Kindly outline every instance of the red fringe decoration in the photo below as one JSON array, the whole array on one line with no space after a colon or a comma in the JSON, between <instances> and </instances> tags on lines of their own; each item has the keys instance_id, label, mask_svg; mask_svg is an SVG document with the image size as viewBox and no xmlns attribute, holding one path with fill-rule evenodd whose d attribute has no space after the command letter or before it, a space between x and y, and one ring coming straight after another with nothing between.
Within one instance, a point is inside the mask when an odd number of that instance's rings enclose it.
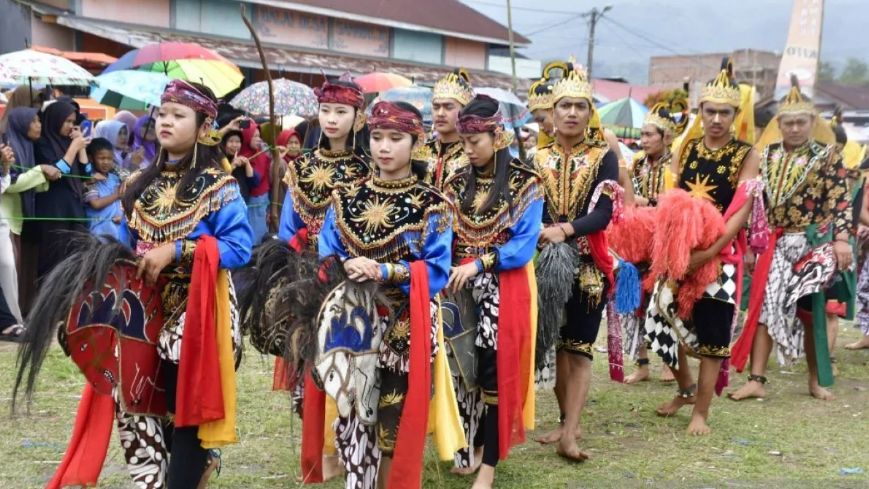
<instances>
[{"instance_id":1,"label":"red fringe decoration","mask_svg":"<svg viewBox=\"0 0 869 489\"><path fill-rule=\"evenodd\" d=\"M610 247L625 261L636 264L651 261L651 250L649 244L653 241L656 225L656 207L625 207L621 222L608 226L607 235Z\"/></svg>"},{"instance_id":2,"label":"red fringe decoration","mask_svg":"<svg viewBox=\"0 0 869 489\"><path fill-rule=\"evenodd\" d=\"M652 284L659 278L663 276L680 282L677 298L679 317L685 320L690 318L695 302L699 300L708 284L715 281L720 271L720 258L716 256L689 275L688 270L692 251L706 249L713 245L725 232L725 221L720 212L708 201L694 198L683 190L675 189L670 191L660 199L655 217L657 227L653 238L651 251L652 263L650 272L644 283L644 287Z\"/></svg>"}]
</instances>

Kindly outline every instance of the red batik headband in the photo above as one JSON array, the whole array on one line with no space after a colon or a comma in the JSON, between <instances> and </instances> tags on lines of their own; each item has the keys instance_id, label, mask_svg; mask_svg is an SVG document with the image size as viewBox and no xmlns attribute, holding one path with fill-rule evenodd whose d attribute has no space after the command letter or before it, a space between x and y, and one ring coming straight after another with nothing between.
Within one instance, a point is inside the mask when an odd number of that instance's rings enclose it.
<instances>
[{"instance_id":1,"label":"red batik headband","mask_svg":"<svg viewBox=\"0 0 869 489\"><path fill-rule=\"evenodd\" d=\"M210 97L204 94L194 86L183 80L177 79L169 82L165 89L161 99L161 103L173 102L186 106L213 119L216 118L218 111L217 103Z\"/></svg>"},{"instance_id":2,"label":"red batik headband","mask_svg":"<svg viewBox=\"0 0 869 489\"><path fill-rule=\"evenodd\" d=\"M315 88L314 92L318 99L318 103L334 103L352 106L360 110L364 105L364 97L362 91L358 88L335 84L325 81L321 88Z\"/></svg>"},{"instance_id":3,"label":"red batik headband","mask_svg":"<svg viewBox=\"0 0 869 489\"><path fill-rule=\"evenodd\" d=\"M485 117L476 115L460 115L457 122L457 128L459 133L464 134L478 134L488 132L496 133L502 126L502 119L500 109L496 113L489 117ZM492 98L485 95L477 95L475 99L486 99L494 101Z\"/></svg>"},{"instance_id":4,"label":"red batik headband","mask_svg":"<svg viewBox=\"0 0 869 489\"><path fill-rule=\"evenodd\" d=\"M368 125L371 130L378 129L391 129L406 133L420 137L424 136L424 130L422 118L412 111L406 110L391 102L381 101L374 105L371 110L371 114L368 119Z\"/></svg>"}]
</instances>

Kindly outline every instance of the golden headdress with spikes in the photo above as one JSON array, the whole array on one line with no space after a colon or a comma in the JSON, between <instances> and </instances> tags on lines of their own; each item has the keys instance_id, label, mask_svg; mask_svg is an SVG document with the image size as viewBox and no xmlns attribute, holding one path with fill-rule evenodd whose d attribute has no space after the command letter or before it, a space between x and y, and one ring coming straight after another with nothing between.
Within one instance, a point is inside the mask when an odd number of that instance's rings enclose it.
<instances>
[{"instance_id":1,"label":"golden headdress with spikes","mask_svg":"<svg viewBox=\"0 0 869 489\"><path fill-rule=\"evenodd\" d=\"M473 99L475 94L471 85L468 72L464 68L460 68L446 75L436 82L433 88L433 100L438 99L451 98L457 100L462 106L466 105Z\"/></svg>"},{"instance_id":2,"label":"golden headdress with spikes","mask_svg":"<svg viewBox=\"0 0 869 489\"><path fill-rule=\"evenodd\" d=\"M643 125L650 124L655 126L666 132L667 131L674 135L677 135L677 124L671 114L671 104L664 102L658 102L648 112L643 122Z\"/></svg>"},{"instance_id":3,"label":"golden headdress with spikes","mask_svg":"<svg viewBox=\"0 0 869 489\"><path fill-rule=\"evenodd\" d=\"M582 68L574 65L568 62L568 69L564 76L554 84L552 98L553 105L561 99L565 97L578 98L584 98L593 104L593 88L587 77L586 71Z\"/></svg>"},{"instance_id":4,"label":"golden headdress with spikes","mask_svg":"<svg viewBox=\"0 0 869 489\"><path fill-rule=\"evenodd\" d=\"M528 109L532 111L540 109L551 109L553 105L553 86L551 74L552 71L558 69L565 73L569 70L568 64L560 61L553 61L546 65L543 70L541 78L533 83L529 89L528 100Z\"/></svg>"},{"instance_id":5,"label":"golden headdress with spikes","mask_svg":"<svg viewBox=\"0 0 869 489\"><path fill-rule=\"evenodd\" d=\"M808 114L813 115L816 113L815 108L810 99L802 94L799 86L799 82L796 76L792 74L790 79L791 83L791 88L787 95L780 101L777 116L788 114Z\"/></svg>"},{"instance_id":6,"label":"golden headdress with spikes","mask_svg":"<svg viewBox=\"0 0 869 489\"><path fill-rule=\"evenodd\" d=\"M707 83L701 92L700 103L707 102L727 104L737 108L741 107L742 98L739 86L732 81L732 75L733 69L731 60L728 58L724 58L721 69L715 79Z\"/></svg>"}]
</instances>

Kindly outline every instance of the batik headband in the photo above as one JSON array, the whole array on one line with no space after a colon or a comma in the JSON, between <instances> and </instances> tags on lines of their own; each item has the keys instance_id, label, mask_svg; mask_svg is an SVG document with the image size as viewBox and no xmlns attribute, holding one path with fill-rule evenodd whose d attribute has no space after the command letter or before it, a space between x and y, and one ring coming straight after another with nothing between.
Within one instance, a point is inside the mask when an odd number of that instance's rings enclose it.
<instances>
[{"instance_id":1,"label":"batik headband","mask_svg":"<svg viewBox=\"0 0 869 489\"><path fill-rule=\"evenodd\" d=\"M186 106L213 119L216 118L218 111L217 103L210 97L204 94L194 86L183 80L177 79L169 82L164 91L161 97L161 103L173 102Z\"/></svg>"},{"instance_id":2,"label":"batik headband","mask_svg":"<svg viewBox=\"0 0 869 489\"><path fill-rule=\"evenodd\" d=\"M362 92L359 88L335 84L325 81L321 88L315 88L314 92L317 97L319 103L334 103L352 106L360 110L364 105L364 97Z\"/></svg>"},{"instance_id":3,"label":"batik headband","mask_svg":"<svg viewBox=\"0 0 869 489\"><path fill-rule=\"evenodd\" d=\"M496 113L488 117L470 114L466 115L463 114L458 117L457 126L458 132L462 134L478 134L488 132L495 132L502 127L502 119L500 109ZM475 99L492 101L497 105L497 101L485 95L477 95Z\"/></svg>"},{"instance_id":4,"label":"batik headband","mask_svg":"<svg viewBox=\"0 0 869 489\"><path fill-rule=\"evenodd\" d=\"M381 129L391 129L406 133L420 137L424 136L424 130L422 118L412 111L404 109L397 105L391 102L381 101L374 105L371 110L371 114L368 119L368 125L370 130Z\"/></svg>"}]
</instances>

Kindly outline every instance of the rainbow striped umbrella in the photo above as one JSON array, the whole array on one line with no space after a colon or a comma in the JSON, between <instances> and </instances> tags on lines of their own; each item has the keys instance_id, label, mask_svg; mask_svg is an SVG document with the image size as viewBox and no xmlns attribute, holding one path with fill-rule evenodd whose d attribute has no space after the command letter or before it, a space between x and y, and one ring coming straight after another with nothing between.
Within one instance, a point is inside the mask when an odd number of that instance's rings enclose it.
<instances>
[{"instance_id":1,"label":"rainbow striped umbrella","mask_svg":"<svg viewBox=\"0 0 869 489\"><path fill-rule=\"evenodd\" d=\"M244 78L237 66L222 56L195 43L165 42L147 45L127 53L105 69L104 74L120 70L133 70L161 73L170 79L179 79L203 84L212 90L217 97L221 97L238 88Z\"/></svg>"}]
</instances>

